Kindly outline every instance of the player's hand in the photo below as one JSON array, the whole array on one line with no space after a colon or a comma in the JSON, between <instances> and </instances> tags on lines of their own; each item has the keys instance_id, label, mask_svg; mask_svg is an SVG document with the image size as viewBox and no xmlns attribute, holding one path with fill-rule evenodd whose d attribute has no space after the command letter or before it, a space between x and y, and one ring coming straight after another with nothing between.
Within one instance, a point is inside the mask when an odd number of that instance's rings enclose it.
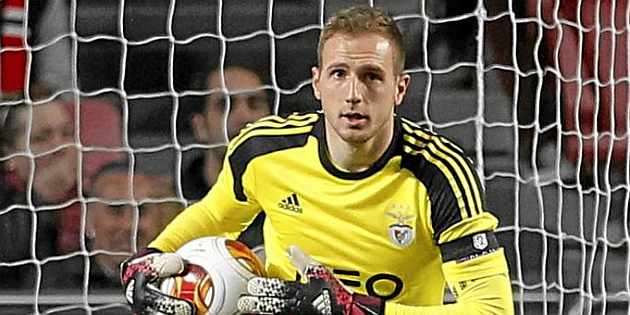
<instances>
[{"instance_id":1,"label":"player's hand","mask_svg":"<svg viewBox=\"0 0 630 315\"><path fill-rule=\"evenodd\" d=\"M306 284L295 281L286 281L274 278L255 277L248 282L247 293L241 296L238 301L239 312L245 314L328 315L384 315L384 300L375 297L354 293L345 288L337 278L324 266L316 262L298 248L294 246L289 249L289 254L294 264L303 277L307 280Z\"/></svg>"},{"instance_id":2,"label":"player's hand","mask_svg":"<svg viewBox=\"0 0 630 315\"><path fill-rule=\"evenodd\" d=\"M186 301L172 297L160 292L158 288L154 285L157 280L180 274L184 271L185 266L185 262L178 254L172 253L163 253L155 249L148 248L140 251L121 263L121 281L125 290L125 296L128 302L136 314L151 314L158 312L165 314L194 314L194 306L190 303Z\"/></svg>"}]
</instances>

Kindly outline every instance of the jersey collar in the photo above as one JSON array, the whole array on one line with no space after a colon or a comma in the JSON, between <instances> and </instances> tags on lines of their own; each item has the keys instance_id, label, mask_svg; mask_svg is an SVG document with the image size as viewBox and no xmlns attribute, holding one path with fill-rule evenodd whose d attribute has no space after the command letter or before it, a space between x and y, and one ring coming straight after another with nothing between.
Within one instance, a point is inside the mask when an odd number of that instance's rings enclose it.
<instances>
[{"instance_id":1,"label":"jersey collar","mask_svg":"<svg viewBox=\"0 0 630 315\"><path fill-rule=\"evenodd\" d=\"M319 118L314 127L312 133L318 140L318 151L319 159L323 167L332 175L342 179L357 180L369 177L382 169L393 156L400 155L402 148L400 139L401 137L401 122L399 117L395 114L394 121L394 131L392 140L384 154L369 168L360 172L349 172L338 169L330 160L326 140L325 118L322 110L319 113Z\"/></svg>"}]
</instances>

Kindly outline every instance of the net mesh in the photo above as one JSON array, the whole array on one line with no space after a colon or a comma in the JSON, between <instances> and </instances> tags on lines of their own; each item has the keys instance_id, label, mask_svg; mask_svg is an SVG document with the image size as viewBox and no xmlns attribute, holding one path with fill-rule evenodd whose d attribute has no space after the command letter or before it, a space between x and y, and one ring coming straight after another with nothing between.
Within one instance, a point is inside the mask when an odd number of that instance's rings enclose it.
<instances>
[{"instance_id":1,"label":"net mesh","mask_svg":"<svg viewBox=\"0 0 630 315\"><path fill-rule=\"evenodd\" d=\"M128 310L119 290L101 291L92 273L96 257L122 258L141 246L141 215L146 204L174 203L182 206L196 199L185 194L186 168L202 150L221 147L223 141L201 142L195 135L193 119L204 99L218 93L231 94L224 74L229 65L244 64L262 74L262 86L246 92L266 91L273 113L283 114L319 108L310 91L310 67L316 64L316 42L323 22L336 10L355 3L383 7L393 15L405 35L407 55L406 71L413 79L406 100L398 109L398 113L453 139L473 158L486 192L487 208L500 219L498 234L508 257L517 314L629 314L630 276L628 209L630 202L628 72L630 8L625 0L579 1L483 1L467 3L422 0L412 1L208 1L174 0L157 4L149 1L119 1L115 3L72 0L67 4L48 5L36 38L25 42L25 49L2 47L1 53L27 52L25 91L32 91L34 79L50 82L54 92L41 100L27 92L23 100L3 100L1 121L6 121L8 109L26 103L27 112L26 135L33 133L36 107L60 99L69 104L75 123L72 142L38 152L28 140L20 151L4 152L0 160L7 164L20 156L28 161L28 178L23 184L24 200L1 203L0 220L5 226L25 223L19 232L27 241L10 234L14 247L24 247L24 255L1 257L0 272L25 272L31 276L0 294L0 304L16 313L120 313ZM136 170L145 169L172 177L172 193L124 200L91 195L88 188L94 165L89 156L127 157L130 196L134 196ZM40 204L36 190L39 159L69 149L76 149L76 190L63 201ZM125 249L98 248L82 235L90 234L89 207L98 203L113 206L131 204L130 235ZM70 252L42 254L39 241L51 232L41 228L51 216L64 217L74 206L74 233L69 235ZM69 261L78 272L76 287L48 287L52 267L66 268ZM88 104L109 103L120 116L118 122L105 120L105 111L90 115ZM219 87L209 89L205 78L212 68L219 68ZM22 25L27 25L33 8L27 3ZM121 130L109 143L102 139L117 127ZM226 126L231 101L220 118Z\"/></svg>"}]
</instances>

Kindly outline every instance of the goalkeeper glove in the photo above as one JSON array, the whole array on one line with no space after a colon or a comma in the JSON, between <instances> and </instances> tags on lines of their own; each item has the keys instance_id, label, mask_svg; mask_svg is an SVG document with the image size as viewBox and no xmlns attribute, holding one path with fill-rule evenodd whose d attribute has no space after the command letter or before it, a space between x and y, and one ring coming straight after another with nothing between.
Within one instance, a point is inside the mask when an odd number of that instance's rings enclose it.
<instances>
[{"instance_id":1,"label":"goalkeeper glove","mask_svg":"<svg viewBox=\"0 0 630 315\"><path fill-rule=\"evenodd\" d=\"M181 274L185 268L185 262L178 254L172 253L163 253L156 249L150 248L146 248L135 254L121 263L121 281L125 289L125 296L128 302L136 314L152 314L156 312L164 314L195 314L195 307L189 302L184 300L169 296L161 292L154 284L160 279Z\"/></svg>"},{"instance_id":2,"label":"goalkeeper glove","mask_svg":"<svg viewBox=\"0 0 630 315\"><path fill-rule=\"evenodd\" d=\"M378 298L351 292L343 286L339 280L325 267L312 259L297 247L293 245L289 250L290 257L300 274L308 280L305 284L295 281L285 281L280 279L255 277L248 281L247 293L241 296L238 301L239 312L245 314L280 314L293 315L297 314L308 315L384 315L384 300Z\"/></svg>"}]
</instances>

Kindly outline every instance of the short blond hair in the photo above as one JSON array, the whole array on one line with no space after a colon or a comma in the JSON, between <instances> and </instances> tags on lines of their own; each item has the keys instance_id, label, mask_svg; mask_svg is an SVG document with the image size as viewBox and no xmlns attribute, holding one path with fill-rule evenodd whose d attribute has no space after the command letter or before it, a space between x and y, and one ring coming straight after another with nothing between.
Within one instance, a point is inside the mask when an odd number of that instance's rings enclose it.
<instances>
[{"instance_id":1,"label":"short blond hair","mask_svg":"<svg viewBox=\"0 0 630 315\"><path fill-rule=\"evenodd\" d=\"M325 42L333 36L337 34L350 34L354 35L362 33L373 33L381 35L389 39L394 45L396 49L394 56L394 69L398 74L404 70L405 58L404 44L402 35L394 20L381 9L367 6L353 6L339 11L328 20L321 31L317 50L319 67L322 67L322 53Z\"/></svg>"}]
</instances>

